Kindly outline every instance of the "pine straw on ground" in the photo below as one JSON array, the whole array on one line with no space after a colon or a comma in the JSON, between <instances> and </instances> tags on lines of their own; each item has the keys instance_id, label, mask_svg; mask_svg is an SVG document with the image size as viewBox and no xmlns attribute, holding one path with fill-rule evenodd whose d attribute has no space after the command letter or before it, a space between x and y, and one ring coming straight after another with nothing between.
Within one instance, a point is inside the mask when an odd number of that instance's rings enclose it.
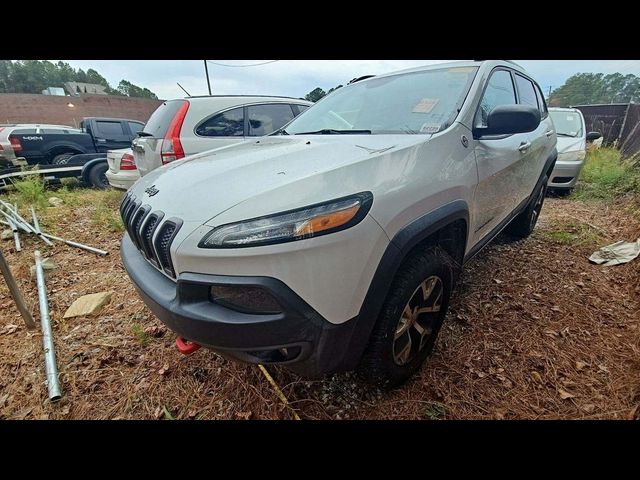
<instances>
[{"instance_id":1,"label":"pine straw on ground","mask_svg":"<svg viewBox=\"0 0 640 480\"><path fill-rule=\"evenodd\" d=\"M68 204L42 212L42 223L65 237L111 251L106 258L58 244L51 248L23 235L24 252L14 253L10 239L0 244L37 319L37 292L29 271L36 247L62 267L50 275L47 282L63 399L55 405L47 400L40 330L27 331L2 281L0 291L0 418L145 419L161 418L232 419L291 419L293 409L304 419L505 419L624 419L637 415L640 398L640 259L618 267L603 267L590 264L586 258L598 247L620 239L633 240L640 236L640 219L624 200L615 204L549 198L533 237L512 244L502 236L467 266L434 353L413 381L394 391L382 392L362 384L353 374L341 374L310 382L280 368L268 367L291 403L286 408L256 366L237 364L203 349L188 358L177 353L173 335L149 312L135 292L121 264L118 249L121 234L109 213L116 212L118 194L87 191L68 197ZM113 289L112 301L94 318L62 319L65 310L77 296Z\"/></svg>"}]
</instances>

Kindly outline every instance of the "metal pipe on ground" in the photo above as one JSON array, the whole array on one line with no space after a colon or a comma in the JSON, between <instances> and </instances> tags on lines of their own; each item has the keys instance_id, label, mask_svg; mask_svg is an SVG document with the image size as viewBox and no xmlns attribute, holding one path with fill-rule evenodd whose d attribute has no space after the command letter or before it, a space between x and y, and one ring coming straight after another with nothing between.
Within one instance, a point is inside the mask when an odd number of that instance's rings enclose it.
<instances>
[{"instance_id":1,"label":"metal pipe on ground","mask_svg":"<svg viewBox=\"0 0 640 480\"><path fill-rule=\"evenodd\" d=\"M27 307L23 296L12 274L8 264L0 248L0 271L6 282L10 293L19 311L23 318L28 329L35 329L35 323L32 316Z\"/></svg>"},{"instance_id":2,"label":"metal pipe on ground","mask_svg":"<svg viewBox=\"0 0 640 480\"><path fill-rule=\"evenodd\" d=\"M45 367L47 379L47 384L50 401L54 402L61 399L61 391L58 376L51 324L49 314L49 310L45 280L41 257L39 250L34 251L35 259L36 277L39 301L41 323L41 327L43 335L43 344L45 355Z\"/></svg>"},{"instance_id":3,"label":"metal pipe on ground","mask_svg":"<svg viewBox=\"0 0 640 480\"><path fill-rule=\"evenodd\" d=\"M13 217L18 220L23 224L33 233L37 234L48 246L53 246L52 242L41 234L38 233L35 228L26 221L17 211L13 211L12 206L6 202L0 199L0 202L4 207L13 212ZM3 212L4 216L8 216L7 214Z\"/></svg>"},{"instance_id":4,"label":"metal pipe on ground","mask_svg":"<svg viewBox=\"0 0 640 480\"><path fill-rule=\"evenodd\" d=\"M42 235L46 238L62 242L68 245L85 250L95 253L99 255L104 256L108 255L107 251L102 250L76 242L64 239L50 234L42 233Z\"/></svg>"}]
</instances>

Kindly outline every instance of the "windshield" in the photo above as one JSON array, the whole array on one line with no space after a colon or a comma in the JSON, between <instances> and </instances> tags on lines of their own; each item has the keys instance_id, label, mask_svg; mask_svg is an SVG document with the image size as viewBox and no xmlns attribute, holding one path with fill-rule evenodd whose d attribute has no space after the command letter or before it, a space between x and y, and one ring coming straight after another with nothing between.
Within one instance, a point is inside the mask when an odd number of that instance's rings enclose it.
<instances>
[{"instance_id":1,"label":"windshield","mask_svg":"<svg viewBox=\"0 0 640 480\"><path fill-rule=\"evenodd\" d=\"M577 112L557 111L550 111L549 113L554 125L556 129L556 134L560 136L577 137L575 138L582 136L583 128L581 116Z\"/></svg>"},{"instance_id":2,"label":"windshield","mask_svg":"<svg viewBox=\"0 0 640 480\"><path fill-rule=\"evenodd\" d=\"M454 67L400 74L386 77L375 78L350 85L337 90L291 122L286 128L286 134L321 133L362 133L383 134L387 133L426 134L433 134L446 128L453 122L474 78L478 67Z\"/></svg>"}]
</instances>

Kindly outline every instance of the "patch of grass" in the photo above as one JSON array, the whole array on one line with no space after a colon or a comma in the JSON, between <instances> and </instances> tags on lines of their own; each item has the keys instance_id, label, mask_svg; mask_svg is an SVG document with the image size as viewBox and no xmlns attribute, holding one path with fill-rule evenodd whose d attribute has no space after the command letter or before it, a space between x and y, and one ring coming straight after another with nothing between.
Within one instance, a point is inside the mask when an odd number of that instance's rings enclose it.
<instances>
[{"instance_id":1,"label":"patch of grass","mask_svg":"<svg viewBox=\"0 0 640 480\"><path fill-rule=\"evenodd\" d=\"M575 220L559 221L552 222L548 227L538 232L546 239L555 243L566 245L598 245L602 243L603 239L599 232L587 224Z\"/></svg>"},{"instance_id":2,"label":"patch of grass","mask_svg":"<svg viewBox=\"0 0 640 480\"><path fill-rule=\"evenodd\" d=\"M422 417L431 420L436 420L442 418L446 412L446 408L444 404L437 402L429 402L423 407L422 412Z\"/></svg>"},{"instance_id":3,"label":"patch of grass","mask_svg":"<svg viewBox=\"0 0 640 480\"><path fill-rule=\"evenodd\" d=\"M579 181L572 197L582 199L608 199L640 191L640 168L634 167L631 162L623 160L620 153L617 149L604 147L599 149L593 149L588 152L586 162L581 174Z\"/></svg>"},{"instance_id":4,"label":"patch of grass","mask_svg":"<svg viewBox=\"0 0 640 480\"><path fill-rule=\"evenodd\" d=\"M93 224L100 227L105 228L113 232L124 232L124 226L118 212L104 203L99 203L92 214L91 219Z\"/></svg>"},{"instance_id":5,"label":"patch of grass","mask_svg":"<svg viewBox=\"0 0 640 480\"><path fill-rule=\"evenodd\" d=\"M131 326L131 331L140 345L145 346L149 344L152 338L144 331L144 327L138 323L133 323Z\"/></svg>"},{"instance_id":6,"label":"patch of grass","mask_svg":"<svg viewBox=\"0 0 640 480\"><path fill-rule=\"evenodd\" d=\"M12 181L14 187L17 191L18 200L21 205L32 206L37 206L43 208L47 206L47 199L44 180L41 175L33 175L21 180Z\"/></svg>"}]
</instances>

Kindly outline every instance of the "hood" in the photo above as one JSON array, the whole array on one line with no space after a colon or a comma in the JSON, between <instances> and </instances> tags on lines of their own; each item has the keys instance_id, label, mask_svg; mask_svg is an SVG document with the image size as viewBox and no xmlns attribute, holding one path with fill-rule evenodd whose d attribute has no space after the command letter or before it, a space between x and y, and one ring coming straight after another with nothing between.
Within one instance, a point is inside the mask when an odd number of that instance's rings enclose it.
<instances>
[{"instance_id":1,"label":"hood","mask_svg":"<svg viewBox=\"0 0 640 480\"><path fill-rule=\"evenodd\" d=\"M557 146L556 146L558 153L571 152L571 151L586 150L586 141L584 137L574 138L571 137L557 136Z\"/></svg>"},{"instance_id":2,"label":"hood","mask_svg":"<svg viewBox=\"0 0 640 480\"><path fill-rule=\"evenodd\" d=\"M176 216L187 222L205 222L249 198L298 182L303 179L338 169L344 166L367 160L424 142L431 136L402 134L404 135L380 135L272 136L244 142L194 155L157 169L140 179L131 189L134 195L155 209L162 210L167 217ZM152 198L144 191L154 186Z\"/></svg>"}]
</instances>

